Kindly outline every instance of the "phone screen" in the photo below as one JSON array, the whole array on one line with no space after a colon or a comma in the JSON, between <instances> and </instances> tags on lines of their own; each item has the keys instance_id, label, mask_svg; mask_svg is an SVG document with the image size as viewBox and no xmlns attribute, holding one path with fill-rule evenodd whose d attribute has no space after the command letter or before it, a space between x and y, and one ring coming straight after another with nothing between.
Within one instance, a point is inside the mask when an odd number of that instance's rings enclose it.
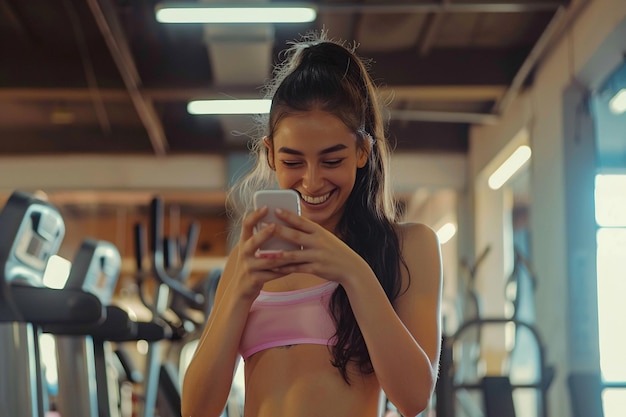
<instances>
[{"instance_id":1,"label":"phone screen","mask_svg":"<svg viewBox=\"0 0 626 417\"><path fill-rule=\"evenodd\" d=\"M284 223L275 216L275 211L277 207L300 215L300 207L299 194L295 191L288 188L283 190L265 190L257 191L254 196L254 205L256 209L264 206L268 206L268 213L259 223ZM280 238L272 237L262 245L259 251L259 255L274 253L281 251L297 250L301 249L300 247Z\"/></svg>"}]
</instances>

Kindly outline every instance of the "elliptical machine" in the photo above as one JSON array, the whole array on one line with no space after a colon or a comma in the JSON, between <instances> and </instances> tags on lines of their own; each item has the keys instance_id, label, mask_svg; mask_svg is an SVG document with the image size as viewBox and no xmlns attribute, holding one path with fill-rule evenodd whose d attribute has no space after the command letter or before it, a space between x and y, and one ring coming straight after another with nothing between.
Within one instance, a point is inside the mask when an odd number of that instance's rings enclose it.
<instances>
[{"instance_id":1,"label":"elliptical machine","mask_svg":"<svg viewBox=\"0 0 626 417\"><path fill-rule=\"evenodd\" d=\"M149 231L148 240L144 234L144 226L139 222L134 227L138 293L141 300L151 312L154 319L166 321L173 330L171 338L149 341L145 370L146 378L144 386L144 404L143 417L152 417L157 408L162 417L179 417L181 406L180 382L178 364L171 361L178 358L178 349L172 349L172 344L179 342L196 327L202 325L189 317L184 310L187 306L195 310L204 311L208 297L204 294L186 286L191 270L191 262L196 246L199 230L198 224L194 221L189 226L186 237L180 240L165 237L163 227L164 220L163 201L158 197L153 197L150 206ZM145 295L144 280L149 274L157 280L154 294L151 298ZM149 252L151 270L149 273L143 269L145 252ZM169 342L169 349L164 351L163 342ZM146 240L150 245L146 251Z\"/></svg>"}]
</instances>

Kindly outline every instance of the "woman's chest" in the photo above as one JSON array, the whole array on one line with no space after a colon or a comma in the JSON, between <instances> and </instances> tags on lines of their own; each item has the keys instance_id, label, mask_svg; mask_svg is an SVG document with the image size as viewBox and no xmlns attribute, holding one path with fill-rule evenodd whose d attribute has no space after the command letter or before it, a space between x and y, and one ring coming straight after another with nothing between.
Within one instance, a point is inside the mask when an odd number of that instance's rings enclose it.
<instances>
[{"instance_id":1,"label":"woman's chest","mask_svg":"<svg viewBox=\"0 0 626 417\"><path fill-rule=\"evenodd\" d=\"M284 292L298 290L305 288L313 287L327 282L327 281L315 275L299 273L297 274L290 274L265 283L263 287L263 291L270 292Z\"/></svg>"}]
</instances>

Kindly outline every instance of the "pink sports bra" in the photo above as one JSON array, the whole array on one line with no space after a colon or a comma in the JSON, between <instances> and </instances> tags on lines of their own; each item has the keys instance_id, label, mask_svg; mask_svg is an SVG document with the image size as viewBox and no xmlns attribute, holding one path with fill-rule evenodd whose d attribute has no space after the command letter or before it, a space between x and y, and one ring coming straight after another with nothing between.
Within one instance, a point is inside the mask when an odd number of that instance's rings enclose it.
<instances>
[{"instance_id":1,"label":"pink sports bra","mask_svg":"<svg viewBox=\"0 0 626 417\"><path fill-rule=\"evenodd\" d=\"M249 313L240 344L239 351L244 360L258 352L273 347L297 344L317 344L331 346L335 344L334 335L336 330L334 322L328 310L329 300L338 283L330 281L329 282L300 290L281 292L270 292L262 291L252 305Z\"/></svg>"}]
</instances>

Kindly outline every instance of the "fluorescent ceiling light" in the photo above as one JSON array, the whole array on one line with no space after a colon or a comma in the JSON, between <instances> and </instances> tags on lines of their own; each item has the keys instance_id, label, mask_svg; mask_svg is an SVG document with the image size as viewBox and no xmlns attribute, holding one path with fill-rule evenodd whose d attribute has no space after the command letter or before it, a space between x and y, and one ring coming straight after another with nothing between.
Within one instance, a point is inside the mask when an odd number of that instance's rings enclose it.
<instances>
[{"instance_id":1,"label":"fluorescent ceiling light","mask_svg":"<svg viewBox=\"0 0 626 417\"><path fill-rule=\"evenodd\" d=\"M526 145L523 145L518 147L488 179L488 184L491 189L496 190L502 187L531 157L531 151L530 147Z\"/></svg>"},{"instance_id":2,"label":"fluorescent ceiling light","mask_svg":"<svg viewBox=\"0 0 626 417\"><path fill-rule=\"evenodd\" d=\"M262 114L269 113L271 105L271 100L265 99L252 99L248 100L240 99L233 99L231 100L197 100L189 102L187 106L188 113L195 115L218 114Z\"/></svg>"},{"instance_id":3,"label":"fluorescent ceiling light","mask_svg":"<svg viewBox=\"0 0 626 417\"><path fill-rule=\"evenodd\" d=\"M156 21L163 23L302 23L311 22L316 19L317 12L315 7L301 4L285 4L279 7L274 4L266 6L256 4L252 7L248 5L209 5L201 6L197 4L164 3L156 7Z\"/></svg>"},{"instance_id":4,"label":"fluorescent ceiling light","mask_svg":"<svg viewBox=\"0 0 626 417\"><path fill-rule=\"evenodd\" d=\"M615 114L620 114L626 112L626 88L625 88L618 91L612 98L609 102L609 107L611 111Z\"/></svg>"},{"instance_id":5,"label":"fluorescent ceiling light","mask_svg":"<svg viewBox=\"0 0 626 417\"><path fill-rule=\"evenodd\" d=\"M440 244L444 244L448 242L455 234L457 230L456 226L453 222L448 222L442 226L436 231Z\"/></svg>"}]
</instances>

